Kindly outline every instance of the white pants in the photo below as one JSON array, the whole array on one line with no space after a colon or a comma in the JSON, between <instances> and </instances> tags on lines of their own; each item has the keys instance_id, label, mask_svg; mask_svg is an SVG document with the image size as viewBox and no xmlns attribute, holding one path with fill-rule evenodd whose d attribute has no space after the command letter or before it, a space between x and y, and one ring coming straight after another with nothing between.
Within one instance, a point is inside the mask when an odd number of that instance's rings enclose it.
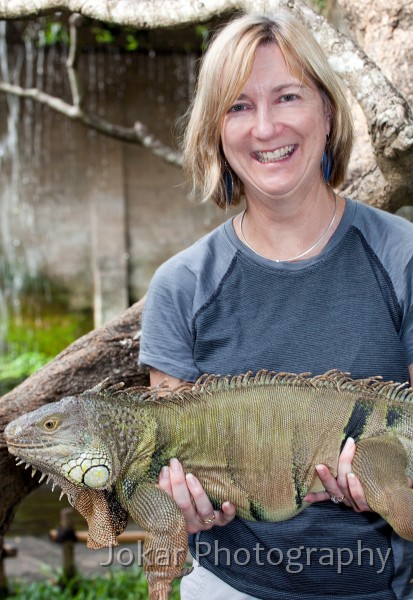
<instances>
[{"instance_id":1,"label":"white pants","mask_svg":"<svg viewBox=\"0 0 413 600\"><path fill-rule=\"evenodd\" d=\"M190 574L182 578L180 590L181 600L258 600L258 599L237 590L231 587L206 569L198 565L197 561L193 561L194 569Z\"/></svg>"}]
</instances>

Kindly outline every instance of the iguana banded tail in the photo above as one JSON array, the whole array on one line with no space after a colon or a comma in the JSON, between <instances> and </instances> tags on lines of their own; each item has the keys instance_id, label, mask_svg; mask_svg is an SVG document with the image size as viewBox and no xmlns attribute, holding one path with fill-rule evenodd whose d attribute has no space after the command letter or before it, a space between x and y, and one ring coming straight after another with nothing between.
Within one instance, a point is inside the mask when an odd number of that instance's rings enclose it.
<instances>
[{"instance_id":1,"label":"iguana banded tail","mask_svg":"<svg viewBox=\"0 0 413 600\"><path fill-rule=\"evenodd\" d=\"M347 437L352 436L358 442L352 468L362 483L369 506L384 518L401 536L413 541L413 490L409 489L406 476L413 477L413 390L403 385L382 382L379 378L354 380L336 370L317 377L262 371L255 376L249 374L226 378L204 377L193 386L185 386L165 394L165 389L106 389L103 385L43 407L10 423L4 432L10 452L50 477L67 493L74 507L87 518L89 529L89 546L96 548L116 544L116 537L125 526L128 514L148 532L144 568L148 579L151 600L166 600L169 596L172 580L182 574L187 550L187 538L183 516L174 501L156 485L159 471L173 457L178 457L185 470L197 476L217 509L226 499L234 503L239 516L248 520L280 521L293 517L306 507L303 499L307 492L323 489L315 471L315 465L325 463L335 475L340 451ZM156 559L159 549L170 561Z\"/></svg>"}]
</instances>

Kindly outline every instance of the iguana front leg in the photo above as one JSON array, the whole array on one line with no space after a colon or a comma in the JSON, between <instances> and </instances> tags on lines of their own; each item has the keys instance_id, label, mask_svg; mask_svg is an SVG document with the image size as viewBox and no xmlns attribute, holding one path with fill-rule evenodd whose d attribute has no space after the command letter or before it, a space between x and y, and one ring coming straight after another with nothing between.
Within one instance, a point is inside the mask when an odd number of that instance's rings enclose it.
<instances>
[{"instance_id":1,"label":"iguana front leg","mask_svg":"<svg viewBox=\"0 0 413 600\"><path fill-rule=\"evenodd\" d=\"M357 443L356 452L352 463L354 472L359 478L364 490L367 501L371 509L381 515L401 537L413 541L413 490L408 487L406 471L407 461L407 455L401 442L393 435L385 435L364 439Z\"/></svg>"},{"instance_id":2,"label":"iguana front leg","mask_svg":"<svg viewBox=\"0 0 413 600\"><path fill-rule=\"evenodd\" d=\"M129 486L124 483L119 491L122 503L135 522L139 524L148 534L144 549L143 563L144 571L148 580L150 600L167 600L172 590L172 582L174 578L184 576L188 571L183 570L188 550L186 527L184 518L175 501L155 484L151 483L143 483L136 486L132 494L128 490Z\"/></svg>"}]
</instances>

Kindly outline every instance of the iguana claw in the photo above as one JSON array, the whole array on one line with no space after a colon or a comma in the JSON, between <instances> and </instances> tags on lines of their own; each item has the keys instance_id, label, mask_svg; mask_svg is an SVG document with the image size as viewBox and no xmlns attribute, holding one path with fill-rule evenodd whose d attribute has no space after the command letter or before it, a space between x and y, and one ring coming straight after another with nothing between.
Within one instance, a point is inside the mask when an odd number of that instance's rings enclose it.
<instances>
[{"instance_id":1,"label":"iguana claw","mask_svg":"<svg viewBox=\"0 0 413 600\"><path fill-rule=\"evenodd\" d=\"M193 567L189 567L182 569L181 574L177 576L177 578L181 578L185 576L190 574L193 570Z\"/></svg>"},{"instance_id":2,"label":"iguana claw","mask_svg":"<svg viewBox=\"0 0 413 600\"><path fill-rule=\"evenodd\" d=\"M163 576L156 576L156 578L150 575L147 575L149 586L149 600L168 600L172 592L172 579L167 579ZM180 574L173 574L173 579L178 578L179 579L189 574L193 569L193 567L189 567L181 570Z\"/></svg>"}]
</instances>

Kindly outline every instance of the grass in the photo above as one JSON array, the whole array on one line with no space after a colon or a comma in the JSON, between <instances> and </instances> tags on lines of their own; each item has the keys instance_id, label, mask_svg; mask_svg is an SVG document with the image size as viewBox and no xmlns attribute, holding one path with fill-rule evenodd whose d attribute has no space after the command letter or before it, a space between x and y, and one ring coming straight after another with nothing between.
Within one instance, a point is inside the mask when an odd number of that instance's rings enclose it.
<instances>
[{"instance_id":1,"label":"grass","mask_svg":"<svg viewBox=\"0 0 413 600\"><path fill-rule=\"evenodd\" d=\"M36 371L53 358L62 350L93 327L91 312L79 312L69 311L63 302L57 301L34 304L32 297L30 302L23 299L22 309L17 317L10 316L5 339L1 340L0 365L0 395L4 394Z\"/></svg>"},{"instance_id":2,"label":"grass","mask_svg":"<svg viewBox=\"0 0 413 600\"><path fill-rule=\"evenodd\" d=\"M127 569L112 570L107 575L94 578L88 578L81 576L75 576L64 588L55 582L48 581L27 583L15 581L13 585L13 592L2 598L13 600L131 600L147 600L148 596L147 582L142 570L138 567L131 567ZM179 580L175 580L171 600L179 600Z\"/></svg>"}]
</instances>

